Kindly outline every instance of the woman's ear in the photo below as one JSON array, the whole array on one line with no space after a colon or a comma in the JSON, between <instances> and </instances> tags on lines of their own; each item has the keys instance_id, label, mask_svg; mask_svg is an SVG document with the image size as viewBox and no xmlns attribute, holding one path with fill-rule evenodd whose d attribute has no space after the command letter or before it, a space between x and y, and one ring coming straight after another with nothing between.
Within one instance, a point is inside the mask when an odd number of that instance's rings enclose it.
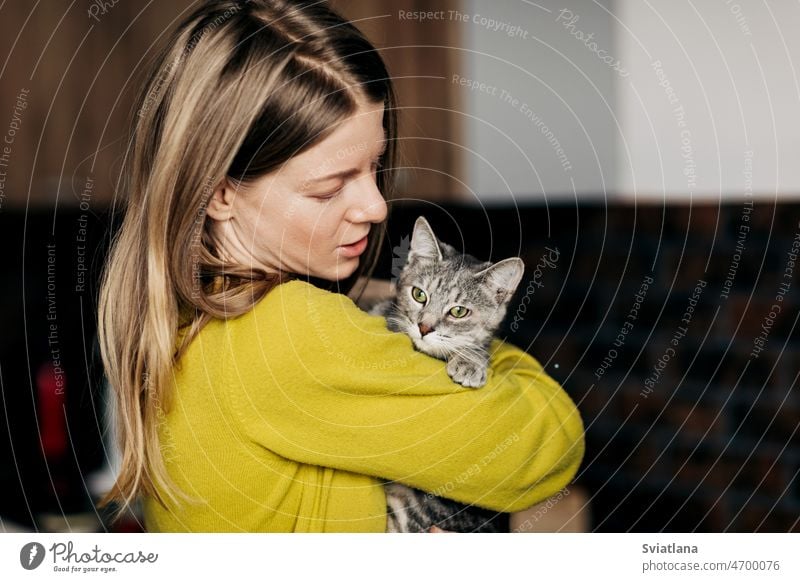
<instances>
[{"instance_id":1,"label":"woman's ear","mask_svg":"<svg viewBox=\"0 0 800 582\"><path fill-rule=\"evenodd\" d=\"M207 211L207 215L212 219L221 222L230 220L233 216L233 203L236 195L236 191L226 177L220 184L212 194L208 202Z\"/></svg>"}]
</instances>

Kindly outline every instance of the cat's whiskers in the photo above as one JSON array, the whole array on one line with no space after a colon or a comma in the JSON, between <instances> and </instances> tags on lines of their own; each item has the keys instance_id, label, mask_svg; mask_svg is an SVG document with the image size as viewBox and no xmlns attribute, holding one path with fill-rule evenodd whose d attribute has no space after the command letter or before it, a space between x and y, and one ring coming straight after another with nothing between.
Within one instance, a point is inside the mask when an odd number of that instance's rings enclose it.
<instances>
[{"instance_id":1,"label":"cat's whiskers","mask_svg":"<svg viewBox=\"0 0 800 582\"><path fill-rule=\"evenodd\" d=\"M484 349L477 345L476 345L466 338L454 338L453 347L458 348L462 350L474 353L480 356L484 356L488 353Z\"/></svg>"},{"instance_id":2,"label":"cat's whiskers","mask_svg":"<svg viewBox=\"0 0 800 582\"><path fill-rule=\"evenodd\" d=\"M463 359L478 366L485 365L485 353L483 350L477 349L471 346L461 345L453 345L451 348L453 354L457 355Z\"/></svg>"}]
</instances>

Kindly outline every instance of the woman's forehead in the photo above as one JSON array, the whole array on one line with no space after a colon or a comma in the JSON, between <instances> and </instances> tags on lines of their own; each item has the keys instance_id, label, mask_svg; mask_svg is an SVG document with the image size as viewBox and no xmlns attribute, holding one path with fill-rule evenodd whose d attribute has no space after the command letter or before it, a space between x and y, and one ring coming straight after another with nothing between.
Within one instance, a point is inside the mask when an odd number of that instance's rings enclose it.
<instances>
[{"instance_id":1,"label":"woman's forehead","mask_svg":"<svg viewBox=\"0 0 800 582\"><path fill-rule=\"evenodd\" d=\"M383 125L384 105L361 106L353 115L341 121L330 135L312 147L289 160L286 166L286 171L303 170L309 167L336 170L343 166L366 157L370 158L382 149L386 138Z\"/></svg>"}]
</instances>

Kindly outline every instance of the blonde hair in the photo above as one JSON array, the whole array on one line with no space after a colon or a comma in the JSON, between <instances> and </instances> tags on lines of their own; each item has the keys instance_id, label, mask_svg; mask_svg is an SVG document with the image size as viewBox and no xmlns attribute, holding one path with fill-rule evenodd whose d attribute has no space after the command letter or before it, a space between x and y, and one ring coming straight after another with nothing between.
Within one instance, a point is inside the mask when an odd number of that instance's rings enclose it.
<instances>
[{"instance_id":1,"label":"blonde hair","mask_svg":"<svg viewBox=\"0 0 800 582\"><path fill-rule=\"evenodd\" d=\"M179 25L153 63L132 115L130 143L122 165L123 191L127 205L105 267L99 299L98 330L103 363L113 394L121 461L117 482L100 502L100 507L115 503L117 518L143 493L165 503L164 493L173 501L189 498L171 480L162 459L158 431L159 420L171 407L173 367L187 345L210 319L234 317L250 310L271 288L294 276L290 273L273 274L223 260L208 229L205 209L212 192L226 177L242 183L261 177L325 138L338 122L354 114L359 100L385 104L384 125L388 145L377 187L389 198L395 160L396 110L392 84L380 56L360 32L322 2L278 0L208 1ZM347 280L329 284L346 293L363 274L372 272L385 231L385 223L376 228L358 271ZM178 328L186 325L186 334L178 347Z\"/></svg>"}]
</instances>

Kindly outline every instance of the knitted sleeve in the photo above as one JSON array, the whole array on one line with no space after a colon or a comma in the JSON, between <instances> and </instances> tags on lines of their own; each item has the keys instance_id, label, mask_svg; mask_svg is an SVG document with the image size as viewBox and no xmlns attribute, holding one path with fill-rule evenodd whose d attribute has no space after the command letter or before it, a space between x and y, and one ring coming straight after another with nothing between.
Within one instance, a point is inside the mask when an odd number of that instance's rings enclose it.
<instances>
[{"instance_id":1,"label":"knitted sleeve","mask_svg":"<svg viewBox=\"0 0 800 582\"><path fill-rule=\"evenodd\" d=\"M230 360L226 365L226 393L243 432L259 446L288 459L397 481L463 502L480 505L497 511L520 511L550 496L568 484L577 471L584 453L583 425L573 401L532 356L509 344L494 340L487 384L479 389L465 388L449 379L444 362L415 351L408 336L388 331L382 318L366 314L344 295L323 291L305 282L293 281L273 289L250 313L230 322Z\"/></svg>"}]
</instances>

